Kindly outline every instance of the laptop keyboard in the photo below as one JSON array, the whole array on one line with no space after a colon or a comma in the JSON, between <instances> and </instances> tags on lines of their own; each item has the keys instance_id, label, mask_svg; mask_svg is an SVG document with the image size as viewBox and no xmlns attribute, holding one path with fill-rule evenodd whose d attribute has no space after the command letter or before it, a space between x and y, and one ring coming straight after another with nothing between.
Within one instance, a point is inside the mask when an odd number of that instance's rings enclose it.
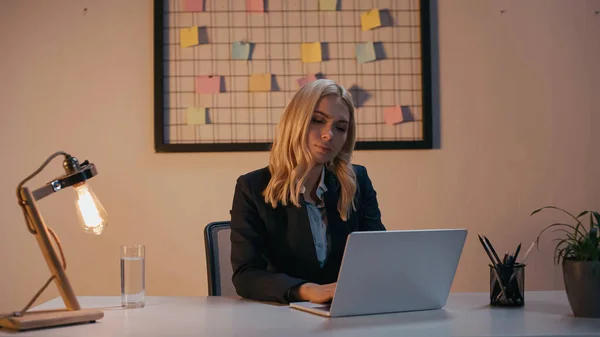
<instances>
[{"instance_id":1,"label":"laptop keyboard","mask_svg":"<svg viewBox=\"0 0 600 337\"><path fill-rule=\"evenodd\" d=\"M317 309L329 311L331 307L331 304L327 304L323 305L321 304L317 304L313 306L312 307Z\"/></svg>"}]
</instances>

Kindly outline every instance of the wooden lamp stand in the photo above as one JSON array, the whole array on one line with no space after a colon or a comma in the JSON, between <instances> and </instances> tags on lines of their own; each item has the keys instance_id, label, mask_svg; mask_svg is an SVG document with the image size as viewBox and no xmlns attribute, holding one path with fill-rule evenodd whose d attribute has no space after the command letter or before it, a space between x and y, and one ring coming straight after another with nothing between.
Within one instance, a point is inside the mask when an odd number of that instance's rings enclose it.
<instances>
[{"instance_id":1,"label":"wooden lamp stand","mask_svg":"<svg viewBox=\"0 0 600 337\"><path fill-rule=\"evenodd\" d=\"M0 314L0 327L16 330L25 330L52 327L71 324L93 322L104 317L103 311L93 310L82 310L66 273L66 265L61 245L53 230L47 227L38 209L36 201L68 186L80 184L96 174L95 165L85 162L80 166L76 159L63 152L56 152L39 169L23 181L17 189L17 195L25 216L28 229L35 236L47 264L52 275L44 285L22 311L5 314ZM67 175L59 178L32 193L28 188L21 186L27 181L37 174L57 155L64 155L66 159L63 165L67 171ZM66 307L66 309L37 311L26 311L53 280L54 280ZM55 240L60 253L60 257L52 243L51 238ZM72 164L68 168L67 164Z\"/></svg>"}]
</instances>

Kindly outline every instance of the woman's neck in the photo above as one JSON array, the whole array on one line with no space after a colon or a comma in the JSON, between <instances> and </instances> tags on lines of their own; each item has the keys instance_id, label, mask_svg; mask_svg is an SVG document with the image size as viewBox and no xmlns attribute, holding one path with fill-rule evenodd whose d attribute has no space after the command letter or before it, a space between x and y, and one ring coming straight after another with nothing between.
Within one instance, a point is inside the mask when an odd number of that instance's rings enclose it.
<instances>
[{"instance_id":1,"label":"woman's neck","mask_svg":"<svg viewBox=\"0 0 600 337\"><path fill-rule=\"evenodd\" d=\"M323 170L323 164L317 165L310 170L304 183L306 189L305 194L305 199L308 195L311 201L316 201L317 197L316 193L319 181L321 177L320 176Z\"/></svg>"}]
</instances>

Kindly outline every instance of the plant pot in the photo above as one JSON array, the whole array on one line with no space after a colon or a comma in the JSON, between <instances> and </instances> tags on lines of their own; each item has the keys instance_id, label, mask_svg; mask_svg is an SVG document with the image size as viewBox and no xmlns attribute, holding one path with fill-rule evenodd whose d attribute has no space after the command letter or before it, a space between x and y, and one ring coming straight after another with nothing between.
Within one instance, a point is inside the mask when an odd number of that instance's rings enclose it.
<instances>
[{"instance_id":1,"label":"plant pot","mask_svg":"<svg viewBox=\"0 0 600 337\"><path fill-rule=\"evenodd\" d=\"M580 261L564 259L562 264L564 281L567 295L571 308L575 316L584 317L600 317L600 261Z\"/></svg>"}]
</instances>

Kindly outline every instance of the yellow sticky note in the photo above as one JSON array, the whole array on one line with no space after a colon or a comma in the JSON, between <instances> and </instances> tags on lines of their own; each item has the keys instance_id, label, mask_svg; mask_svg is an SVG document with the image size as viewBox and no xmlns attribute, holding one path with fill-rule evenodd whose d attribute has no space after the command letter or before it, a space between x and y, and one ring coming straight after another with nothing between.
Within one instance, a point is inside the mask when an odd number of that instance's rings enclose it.
<instances>
[{"instance_id":1,"label":"yellow sticky note","mask_svg":"<svg viewBox=\"0 0 600 337\"><path fill-rule=\"evenodd\" d=\"M319 0L319 10L324 11L336 11L337 7L337 0Z\"/></svg>"},{"instance_id":2,"label":"yellow sticky note","mask_svg":"<svg viewBox=\"0 0 600 337\"><path fill-rule=\"evenodd\" d=\"M365 31L381 26L381 22L380 18L379 9L376 8L361 14L361 22L362 30Z\"/></svg>"},{"instance_id":3,"label":"yellow sticky note","mask_svg":"<svg viewBox=\"0 0 600 337\"><path fill-rule=\"evenodd\" d=\"M302 62L305 63L322 62L322 57L321 44L319 41L314 43L303 43L301 46L301 52Z\"/></svg>"},{"instance_id":4,"label":"yellow sticky note","mask_svg":"<svg viewBox=\"0 0 600 337\"><path fill-rule=\"evenodd\" d=\"M184 28L180 29L180 44L182 48L184 48L194 46L198 44L199 42L199 27L195 26L196 27L192 27Z\"/></svg>"},{"instance_id":5,"label":"yellow sticky note","mask_svg":"<svg viewBox=\"0 0 600 337\"><path fill-rule=\"evenodd\" d=\"M271 75L272 74L269 73L265 74L251 74L250 77L249 84L249 88L251 92L266 92L271 91Z\"/></svg>"},{"instance_id":6,"label":"yellow sticky note","mask_svg":"<svg viewBox=\"0 0 600 337\"><path fill-rule=\"evenodd\" d=\"M187 118L187 124L190 125L206 124L206 108L200 107L189 107L186 112Z\"/></svg>"}]
</instances>

